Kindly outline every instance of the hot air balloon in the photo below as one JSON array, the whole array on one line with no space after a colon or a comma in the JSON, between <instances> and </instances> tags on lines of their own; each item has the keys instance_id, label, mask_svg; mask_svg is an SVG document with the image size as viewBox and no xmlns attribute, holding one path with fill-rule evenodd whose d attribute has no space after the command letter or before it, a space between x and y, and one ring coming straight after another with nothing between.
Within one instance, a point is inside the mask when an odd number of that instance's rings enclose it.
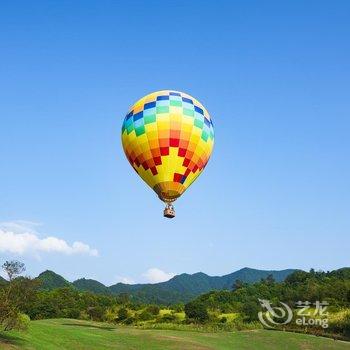
<instances>
[{"instance_id":1,"label":"hot air balloon","mask_svg":"<svg viewBox=\"0 0 350 350\"><path fill-rule=\"evenodd\" d=\"M170 90L162 90L147 95L139 100L129 109L122 126L122 143L127 159L138 174L156 193L160 199L165 203L164 216L170 218L175 217L175 211L172 203L183 194L202 172L209 160L214 144L214 132L212 120L208 112L199 101L186 93Z\"/></svg>"}]
</instances>

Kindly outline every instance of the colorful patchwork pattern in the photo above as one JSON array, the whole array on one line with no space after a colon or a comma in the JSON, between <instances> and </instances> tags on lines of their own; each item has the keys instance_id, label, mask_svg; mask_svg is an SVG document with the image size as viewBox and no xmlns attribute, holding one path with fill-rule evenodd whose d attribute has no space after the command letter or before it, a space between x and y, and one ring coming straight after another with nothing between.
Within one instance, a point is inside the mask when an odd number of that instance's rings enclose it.
<instances>
[{"instance_id":1,"label":"colorful patchwork pattern","mask_svg":"<svg viewBox=\"0 0 350 350\"><path fill-rule=\"evenodd\" d=\"M122 142L125 153L130 163L135 170L148 185L155 190L161 200L168 202L176 200L193 182L205 168L211 154L214 143L214 132L212 120L206 109L195 99L189 95L181 92L169 90L164 90L149 94L138 101L132 106L124 120L122 128Z\"/></svg>"}]
</instances>

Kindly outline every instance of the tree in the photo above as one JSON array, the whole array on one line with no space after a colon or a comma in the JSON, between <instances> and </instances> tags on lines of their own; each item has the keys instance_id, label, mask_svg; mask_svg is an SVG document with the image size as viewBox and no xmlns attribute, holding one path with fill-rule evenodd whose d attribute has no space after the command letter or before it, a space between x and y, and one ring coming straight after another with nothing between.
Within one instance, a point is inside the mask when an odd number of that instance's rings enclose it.
<instances>
[{"instance_id":1,"label":"tree","mask_svg":"<svg viewBox=\"0 0 350 350\"><path fill-rule=\"evenodd\" d=\"M159 314L160 310L160 307L157 305L149 305L146 309L147 311L153 315L155 315L155 316Z\"/></svg>"},{"instance_id":2,"label":"tree","mask_svg":"<svg viewBox=\"0 0 350 350\"><path fill-rule=\"evenodd\" d=\"M25 329L28 325L28 321L29 317L24 314L29 305L33 304L36 294L37 282L28 278L17 278L26 269L23 263L16 261L6 261L2 266L9 278L9 283L5 284L0 290L0 327L6 331L13 329Z\"/></svg>"},{"instance_id":3,"label":"tree","mask_svg":"<svg viewBox=\"0 0 350 350\"><path fill-rule=\"evenodd\" d=\"M242 280L238 279L237 278L232 286L232 290L236 290L241 288L244 287L244 282Z\"/></svg>"},{"instance_id":4,"label":"tree","mask_svg":"<svg viewBox=\"0 0 350 350\"><path fill-rule=\"evenodd\" d=\"M104 321L105 313L105 309L101 306L96 306L94 307L88 307L87 312L92 321Z\"/></svg>"},{"instance_id":5,"label":"tree","mask_svg":"<svg viewBox=\"0 0 350 350\"><path fill-rule=\"evenodd\" d=\"M244 316L244 320L249 322L254 321L258 319L258 314L260 310L260 309L256 301L252 300L251 301L245 302L242 306L241 312L242 312Z\"/></svg>"},{"instance_id":6,"label":"tree","mask_svg":"<svg viewBox=\"0 0 350 350\"><path fill-rule=\"evenodd\" d=\"M15 278L21 274L25 271L25 267L24 263L14 260L10 261L6 261L2 266L2 268L6 273L7 275L9 280L11 281Z\"/></svg>"},{"instance_id":7,"label":"tree","mask_svg":"<svg viewBox=\"0 0 350 350\"><path fill-rule=\"evenodd\" d=\"M185 305L185 312L186 316L189 320L193 320L197 322L203 323L207 321L209 319L209 315L207 311L206 306L201 302L195 300L195 301L190 302Z\"/></svg>"},{"instance_id":8,"label":"tree","mask_svg":"<svg viewBox=\"0 0 350 350\"><path fill-rule=\"evenodd\" d=\"M172 304L171 309L178 313L181 312L185 311L184 310L184 304L180 303L178 304L173 305Z\"/></svg>"},{"instance_id":9,"label":"tree","mask_svg":"<svg viewBox=\"0 0 350 350\"><path fill-rule=\"evenodd\" d=\"M269 274L266 279L266 283L270 285L274 284L275 282L275 280L272 274Z\"/></svg>"},{"instance_id":10,"label":"tree","mask_svg":"<svg viewBox=\"0 0 350 350\"><path fill-rule=\"evenodd\" d=\"M298 270L286 277L285 282L286 284L290 284L295 285L305 283L308 278L310 277L309 273L306 272L301 270Z\"/></svg>"},{"instance_id":11,"label":"tree","mask_svg":"<svg viewBox=\"0 0 350 350\"><path fill-rule=\"evenodd\" d=\"M119 309L117 314L118 316L118 321L123 321L127 319L128 317L128 310L125 308L123 307Z\"/></svg>"},{"instance_id":12,"label":"tree","mask_svg":"<svg viewBox=\"0 0 350 350\"><path fill-rule=\"evenodd\" d=\"M146 309L144 310L139 314L137 318L142 321L146 321L150 320L154 318L154 314L153 316L152 313L151 313Z\"/></svg>"}]
</instances>

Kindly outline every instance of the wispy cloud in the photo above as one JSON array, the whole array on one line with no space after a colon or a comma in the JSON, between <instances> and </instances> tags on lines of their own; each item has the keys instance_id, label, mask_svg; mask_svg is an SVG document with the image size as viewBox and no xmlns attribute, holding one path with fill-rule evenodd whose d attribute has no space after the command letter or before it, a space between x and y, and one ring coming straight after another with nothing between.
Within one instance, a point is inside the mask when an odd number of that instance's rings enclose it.
<instances>
[{"instance_id":1,"label":"wispy cloud","mask_svg":"<svg viewBox=\"0 0 350 350\"><path fill-rule=\"evenodd\" d=\"M151 268L147 270L142 276L146 278L148 282L153 283L165 282L175 276L177 274L170 272L166 272L158 268Z\"/></svg>"},{"instance_id":2,"label":"wispy cloud","mask_svg":"<svg viewBox=\"0 0 350 350\"><path fill-rule=\"evenodd\" d=\"M39 253L59 253L68 255L79 254L83 254L93 256L98 256L98 251L92 248L88 245L82 242L77 241L70 244L64 240L53 236L49 236L42 238L39 237L39 233L37 231L37 227L41 224L25 221L16 221L12 222L6 222L0 223L0 252L22 255L32 255L40 259Z\"/></svg>"},{"instance_id":3,"label":"wispy cloud","mask_svg":"<svg viewBox=\"0 0 350 350\"><path fill-rule=\"evenodd\" d=\"M126 284L135 284L135 281L133 279L126 276L118 276L116 277L117 283L120 282Z\"/></svg>"}]
</instances>

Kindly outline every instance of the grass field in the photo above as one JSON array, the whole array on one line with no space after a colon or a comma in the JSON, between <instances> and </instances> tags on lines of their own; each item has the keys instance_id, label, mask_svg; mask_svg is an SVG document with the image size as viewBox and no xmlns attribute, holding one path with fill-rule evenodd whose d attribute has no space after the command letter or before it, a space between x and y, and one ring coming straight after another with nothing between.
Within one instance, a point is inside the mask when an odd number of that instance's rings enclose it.
<instances>
[{"instance_id":1,"label":"grass field","mask_svg":"<svg viewBox=\"0 0 350 350\"><path fill-rule=\"evenodd\" d=\"M350 349L350 343L335 341L330 339L300 334L264 330L235 332L207 333L192 331L146 330L127 327L113 326L101 323L63 319L43 320L31 322L30 329L26 332L14 332L0 333L0 348L5 350L14 349L62 350L67 349L77 350L84 349L150 349L154 350L177 349L207 350L211 349L264 350L292 350L296 349L307 350Z\"/></svg>"}]
</instances>

